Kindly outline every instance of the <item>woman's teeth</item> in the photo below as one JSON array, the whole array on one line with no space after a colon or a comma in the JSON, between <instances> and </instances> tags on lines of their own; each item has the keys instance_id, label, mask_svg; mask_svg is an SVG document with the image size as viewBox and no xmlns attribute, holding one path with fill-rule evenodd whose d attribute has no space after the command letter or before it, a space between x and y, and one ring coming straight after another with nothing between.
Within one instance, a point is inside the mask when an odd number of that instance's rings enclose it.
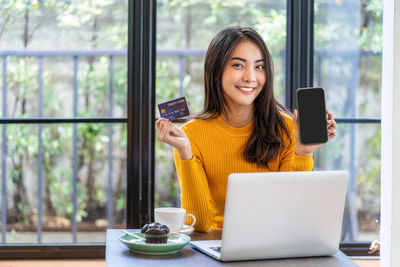
<instances>
[{"instance_id":1,"label":"woman's teeth","mask_svg":"<svg viewBox=\"0 0 400 267\"><path fill-rule=\"evenodd\" d=\"M254 90L254 88L242 87L238 87L239 89L247 92L252 92L250 91Z\"/></svg>"}]
</instances>

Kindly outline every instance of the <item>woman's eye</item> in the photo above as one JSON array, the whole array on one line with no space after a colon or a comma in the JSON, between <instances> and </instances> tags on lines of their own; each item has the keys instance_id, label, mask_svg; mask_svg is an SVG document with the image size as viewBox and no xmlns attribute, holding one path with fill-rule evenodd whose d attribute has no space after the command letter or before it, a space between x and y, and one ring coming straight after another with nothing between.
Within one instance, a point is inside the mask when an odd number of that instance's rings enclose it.
<instances>
[{"instance_id":1,"label":"woman's eye","mask_svg":"<svg viewBox=\"0 0 400 267\"><path fill-rule=\"evenodd\" d=\"M233 67L241 68L244 66L242 64L238 63L234 64L233 63Z\"/></svg>"},{"instance_id":2,"label":"woman's eye","mask_svg":"<svg viewBox=\"0 0 400 267\"><path fill-rule=\"evenodd\" d=\"M257 65L256 68L259 69L264 69L264 66L262 65Z\"/></svg>"}]
</instances>

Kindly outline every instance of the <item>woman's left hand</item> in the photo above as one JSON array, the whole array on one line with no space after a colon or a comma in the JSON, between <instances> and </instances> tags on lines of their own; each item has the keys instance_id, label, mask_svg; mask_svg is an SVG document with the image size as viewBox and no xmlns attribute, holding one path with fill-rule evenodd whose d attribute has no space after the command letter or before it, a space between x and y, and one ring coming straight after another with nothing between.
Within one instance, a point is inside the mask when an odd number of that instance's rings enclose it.
<instances>
[{"instance_id":1,"label":"woman's left hand","mask_svg":"<svg viewBox=\"0 0 400 267\"><path fill-rule=\"evenodd\" d=\"M322 146L324 144L306 145L301 144L299 137L298 120L298 115L297 110L294 110L294 121L295 133L296 143L295 154L303 156L308 156L312 155L313 152ZM336 123L334 119L333 113L327 110L326 111L327 115L328 115L327 119L328 135L328 140L332 140L336 135Z\"/></svg>"}]
</instances>

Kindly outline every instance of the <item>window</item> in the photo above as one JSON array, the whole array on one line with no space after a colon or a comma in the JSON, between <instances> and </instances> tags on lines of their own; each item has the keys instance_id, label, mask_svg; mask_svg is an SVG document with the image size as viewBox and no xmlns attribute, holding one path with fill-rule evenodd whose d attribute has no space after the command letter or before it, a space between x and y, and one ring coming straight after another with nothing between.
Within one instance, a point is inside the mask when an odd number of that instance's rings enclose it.
<instances>
[{"instance_id":1,"label":"window","mask_svg":"<svg viewBox=\"0 0 400 267\"><path fill-rule=\"evenodd\" d=\"M106 227L125 227L126 194L127 106L127 1L47 1L33 0L29 1L7 1L2 8L0 39L2 67L1 75L2 107L1 192L2 212L1 217L2 243L61 243L104 242Z\"/></svg>"},{"instance_id":2,"label":"window","mask_svg":"<svg viewBox=\"0 0 400 267\"><path fill-rule=\"evenodd\" d=\"M319 170L346 169L350 175L343 226L342 241L370 241L379 237L380 204L380 166L381 130L380 125L381 104L382 43L382 15L383 5L382 1L333 1L317 0L314 4L315 15L314 34L314 84L321 86L326 89L328 108L334 112L338 121L337 138L322 149L316 154L316 165Z\"/></svg>"}]
</instances>

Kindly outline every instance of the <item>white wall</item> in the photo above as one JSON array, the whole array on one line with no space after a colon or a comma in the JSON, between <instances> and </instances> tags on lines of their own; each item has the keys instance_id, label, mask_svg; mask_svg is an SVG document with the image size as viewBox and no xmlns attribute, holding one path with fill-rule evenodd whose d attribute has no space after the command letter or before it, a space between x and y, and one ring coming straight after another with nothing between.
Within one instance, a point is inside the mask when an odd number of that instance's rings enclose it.
<instances>
[{"instance_id":1,"label":"white wall","mask_svg":"<svg viewBox=\"0 0 400 267\"><path fill-rule=\"evenodd\" d=\"M383 50L382 83L382 146L381 195L381 262L380 266L384 267L389 266L400 266L400 0L384 0L383 23Z\"/></svg>"}]
</instances>

